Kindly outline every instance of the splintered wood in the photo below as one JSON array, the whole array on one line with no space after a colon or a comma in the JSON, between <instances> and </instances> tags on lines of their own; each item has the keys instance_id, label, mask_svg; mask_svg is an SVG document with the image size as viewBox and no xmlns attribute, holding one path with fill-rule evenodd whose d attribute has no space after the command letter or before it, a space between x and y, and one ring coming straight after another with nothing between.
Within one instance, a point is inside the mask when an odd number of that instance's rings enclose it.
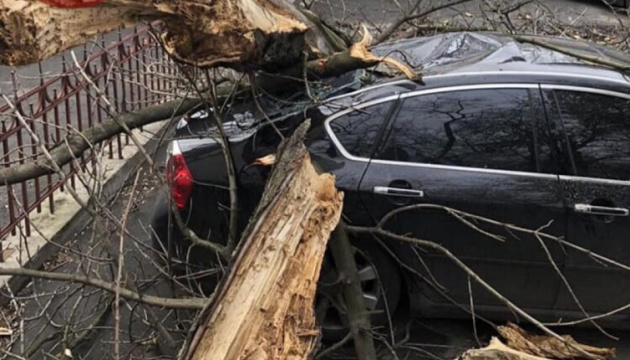
<instances>
[{"instance_id":1,"label":"splintered wood","mask_svg":"<svg viewBox=\"0 0 630 360\"><path fill-rule=\"evenodd\" d=\"M607 359L611 359L615 357L615 349L601 348L581 344L568 335L563 336L564 342L549 336L533 335L513 323L509 323L505 326L499 326L498 330L501 335L506 341L507 346L514 349L538 356L556 359L573 359L585 356L578 349L589 354L592 354L594 358Z\"/></svg>"},{"instance_id":2,"label":"splintered wood","mask_svg":"<svg viewBox=\"0 0 630 360\"><path fill-rule=\"evenodd\" d=\"M506 340L506 345L497 338L492 338L489 345L480 349L474 349L466 351L460 358L460 360L547 360L582 359L586 358L595 359L613 359L615 356L615 349L605 348L599 348L581 344L576 341L570 336L563 336L564 341L548 336L530 334L518 326L509 322L506 326L499 326L497 329L501 336ZM584 354L591 355L588 357Z\"/></svg>"},{"instance_id":3,"label":"splintered wood","mask_svg":"<svg viewBox=\"0 0 630 360\"><path fill-rule=\"evenodd\" d=\"M302 142L308 124L303 124L293 137L285 142L279 151L276 166L267 184L263 198L242 238L231 272L219 287L200 329L196 334L186 358L198 360L277 359L307 359L319 339L314 317L313 304L320 269L327 242L340 217L343 195L336 190L334 177L328 174L318 175L312 165L308 153Z\"/></svg>"}]
</instances>

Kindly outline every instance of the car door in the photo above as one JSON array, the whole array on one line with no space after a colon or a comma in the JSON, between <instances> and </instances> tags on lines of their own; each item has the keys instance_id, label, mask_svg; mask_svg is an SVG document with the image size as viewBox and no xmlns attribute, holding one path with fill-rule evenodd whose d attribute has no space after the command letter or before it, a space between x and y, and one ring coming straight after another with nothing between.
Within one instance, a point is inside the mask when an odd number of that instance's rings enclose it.
<instances>
[{"instance_id":1,"label":"car door","mask_svg":"<svg viewBox=\"0 0 630 360\"><path fill-rule=\"evenodd\" d=\"M566 240L572 244L625 264L630 263L630 219L628 211L630 207L630 94L619 93L596 89L546 85L544 91L546 106L558 137L558 147L562 156L562 174L560 178L564 194L567 212L567 225ZM593 312L606 312L627 304L630 299L630 272L597 259L593 255L568 247L564 271L577 297L587 310ZM580 310L567 288L563 287L559 294L557 308L561 310Z\"/></svg>"},{"instance_id":2,"label":"car door","mask_svg":"<svg viewBox=\"0 0 630 360\"><path fill-rule=\"evenodd\" d=\"M376 221L395 209L411 204L438 204L499 221L537 230L546 225L545 231L559 236L563 233L565 218L562 197L550 152L538 84L516 85L482 85L430 90L401 96L401 105L386 127L383 137L360 185L361 198ZM485 235L445 211L436 209L400 213L387 224L388 228L399 234L409 234L441 244L462 260L491 285L517 304L529 309L549 309L553 306L560 283L544 250L534 236L508 231L501 226L489 226L469 218L467 222L476 224L480 229L504 237L504 242ZM422 258L417 269L446 289L449 297L462 304L469 304L468 276L451 261L439 253L409 248L409 252ZM473 298L475 305L491 309L502 302L473 283ZM553 258L561 267L564 254L556 243L546 243ZM446 304L449 300L437 294L429 294L432 302Z\"/></svg>"}]
</instances>

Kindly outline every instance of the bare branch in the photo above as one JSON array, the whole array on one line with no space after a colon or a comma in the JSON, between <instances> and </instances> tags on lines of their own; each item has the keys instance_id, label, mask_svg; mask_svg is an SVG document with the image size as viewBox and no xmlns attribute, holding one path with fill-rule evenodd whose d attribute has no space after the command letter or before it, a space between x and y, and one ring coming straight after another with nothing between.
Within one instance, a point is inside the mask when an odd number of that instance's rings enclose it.
<instances>
[{"instance_id":1,"label":"bare branch","mask_svg":"<svg viewBox=\"0 0 630 360\"><path fill-rule=\"evenodd\" d=\"M72 274L42 271L23 268L0 268L0 275L7 275L22 276L75 283L79 283L95 287L113 293L117 292L115 284L105 281L78 274ZM188 309L199 310L204 308L207 303L207 299L199 298L184 298L180 299L170 298L165 298L142 294L125 288L120 288L120 296L128 300L134 301L153 306L175 309Z\"/></svg>"}]
</instances>

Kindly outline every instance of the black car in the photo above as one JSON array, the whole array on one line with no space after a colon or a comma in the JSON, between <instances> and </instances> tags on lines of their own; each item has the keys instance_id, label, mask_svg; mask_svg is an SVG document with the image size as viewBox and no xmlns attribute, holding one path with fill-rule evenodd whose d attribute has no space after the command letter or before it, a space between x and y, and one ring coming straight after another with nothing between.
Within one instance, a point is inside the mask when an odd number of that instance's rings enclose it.
<instances>
[{"instance_id":1,"label":"black car","mask_svg":"<svg viewBox=\"0 0 630 360\"><path fill-rule=\"evenodd\" d=\"M336 176L337 187L345 192L343 215L351 225L371 226L392 210L415 203L438 204L524 228L541 230L626 265L630 260L630 74L591 64L562 53L495 34L456 33L396 42L373 49L377 54L397 57L425 74L421 82L388 78L385 67L351 73L323 84L312 95L323 99L315 104L298 95L289 103L260 98L269 118L247 101L228 109L224 122L237 173L241 230L259 200L270 168L252 165L256 159L275 152L280 140L279 132L286 136L308 117L312 123L306 142L314 162ZM501 226L477 224L485 231L505 237L503 242L472 229L445 211L436 209L401 213L387 224L391 231L433 241L445 246L501 293L538 318L548 322L585 317L551 263L551 256L590 315L606 313L630 303L630 273L549 239L541 241L532 234L516 233ZM427 317L470 317L461 307L469 307L468 276L445 257L413 246L384 239L353 239L367 306L376 313L374 323L382 322L385 304L392 313L405 297L413 311ZM173 181L173 198L187 224L200 236L219 242L225 241L229 209L228 180L223 156L211 122L203 112L179 124L178 139L171 142L167 172ZM512 319L512 313L496 298L473 283L472 295L477 313L496 320ZM567 52L627 63L627 55L592 45L556 39L543 39ZM189 252L189 242L172 226L171 233L177 257L201 265L212 257L199 248ZM169 214L166 197L156 205L154 223L157 246L165 246ZM334 269L326 263L322 274L321 296L335 292ZM630 324L630 310L607 317L608 326ZM332 308L323 324L330 329L343 328L343 321Z\"/></svg>"},{"instance_id":2,"label":"black car","mask_svg":"<svg viewBox=\"0 0 630 360\"><path fill-rule=\"evenodd\" d=\"M624 8L630 8L630 0L604 0L605 3L612 6L616 6Z\"/></svg>"}]
</instances>

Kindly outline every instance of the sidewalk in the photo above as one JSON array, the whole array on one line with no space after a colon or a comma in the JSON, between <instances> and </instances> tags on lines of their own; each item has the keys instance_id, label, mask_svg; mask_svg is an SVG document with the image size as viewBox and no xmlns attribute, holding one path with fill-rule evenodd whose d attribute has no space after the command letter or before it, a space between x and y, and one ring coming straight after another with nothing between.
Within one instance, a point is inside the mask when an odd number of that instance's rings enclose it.
<instances>
[{"instance_id":1,"label":"sidewalk","mask_svg":"<svg viewBox=\"0 0 630 360\"><path fill-rule=\"evenodd\" d=\"M39 268L54 254L63 246L73 237L82 232L91 220L89 216L74 199L67 189L56 194L54 201L55 213L50 214L48 201L43 203L41 213L33 212L30 217L32 229L31 236L26 237L19 227L17 233L5 239L1 243L5 261L0 262L0 268L13 268L23 266L29 268ZM123 160L108 158L107 154L103 154L100 160L102 169L103 198L118 191L124 182L132 175L134 171L145 159L130 139L129 145L123 145ZM151 152L158 146L155 141L148 143L158 133L167 122L163 121L144 127L143 131L137 129L132 132L144 146ZM8 276L0 276L0 287L10 284L13 289L19 289L24 285L22 280L14 281ZM87 188L77 181L76 192L81 200L86 201L89 197Z\"/></svg>"}]
</instances>

